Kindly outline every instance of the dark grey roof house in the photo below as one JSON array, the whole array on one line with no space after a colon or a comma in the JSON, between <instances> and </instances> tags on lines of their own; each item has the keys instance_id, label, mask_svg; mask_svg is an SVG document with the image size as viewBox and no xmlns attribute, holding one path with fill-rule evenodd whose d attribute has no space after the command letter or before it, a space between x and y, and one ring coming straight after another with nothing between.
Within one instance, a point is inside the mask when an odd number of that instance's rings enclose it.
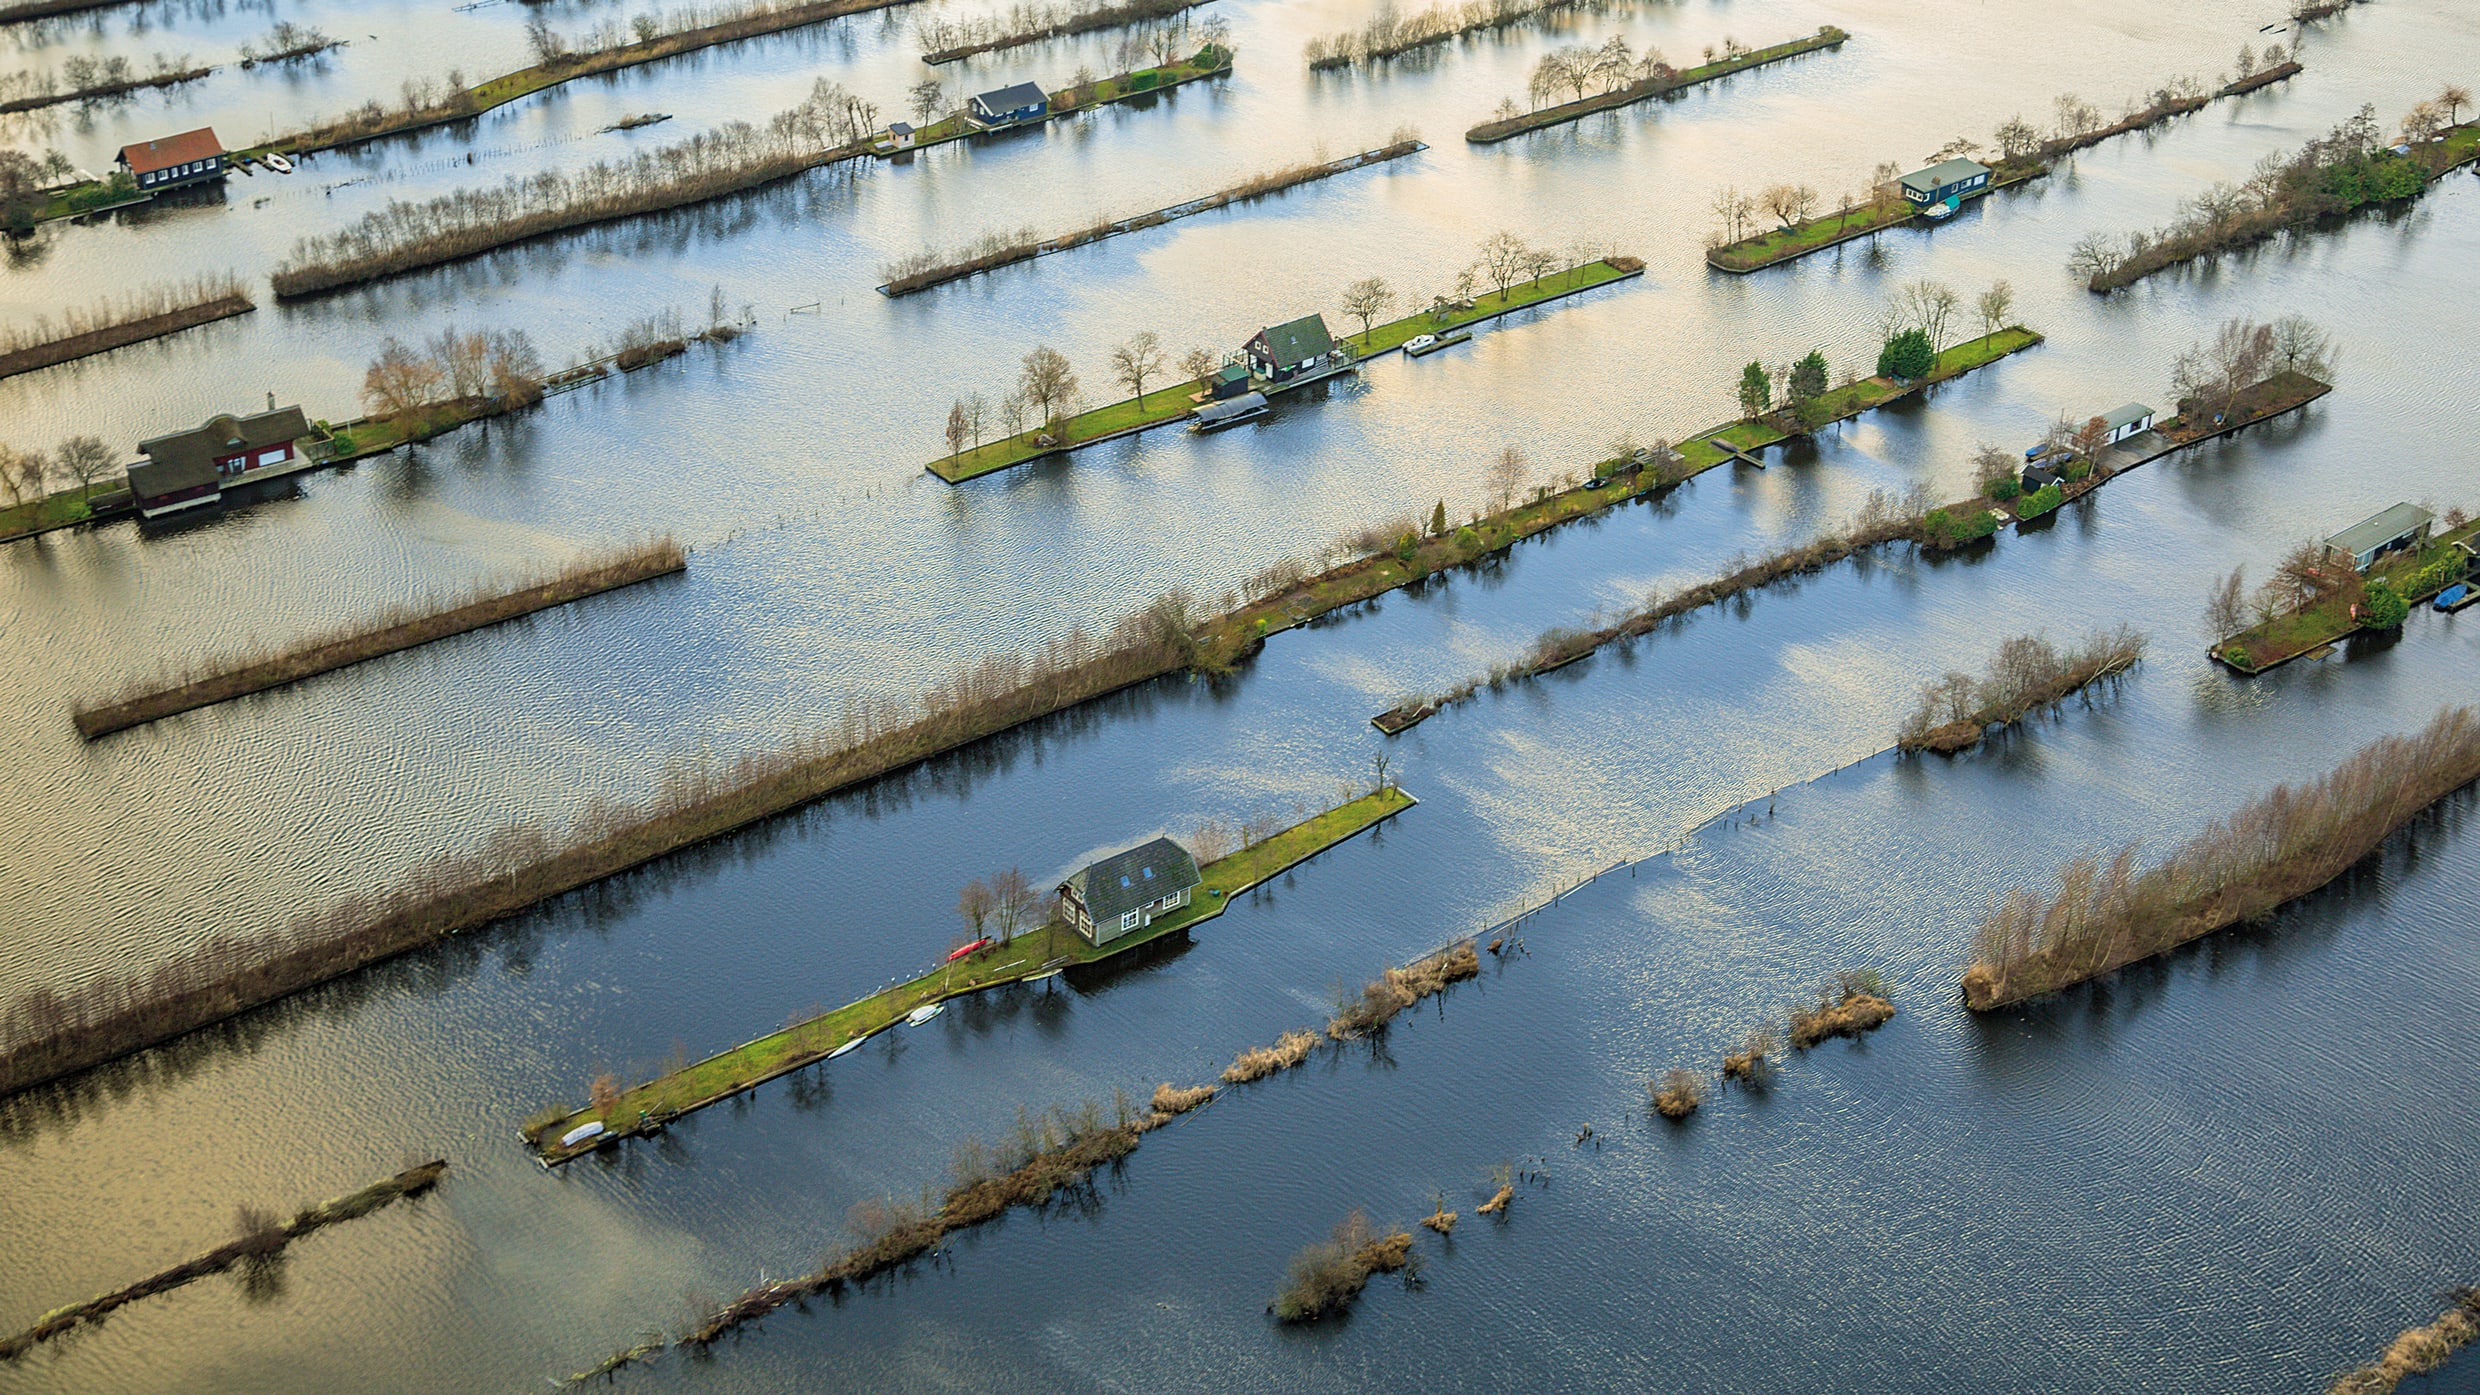
<instances>
[{"instance_id":1,"label":"dark grey roof house","mask_svg":"<svg viewBox=\"0 0 2480 1395\"><path fill-rule=\"evenodd\" d=\"M1252 368L1261 376L1280 383L1298 374L1321 367L1335 347L1321 315L1312 314L1289 322L1263 328L1247 342L1246 352Z\"/></svg>"},{"instance_id":2,"label":"dark grey roof house","mask_svg":"<svg viewBox=\"0 0 2480 1395\"><path fill-rule=\"evenodd\" d=\"M197 428L140 442L138 449L147 461L129 467L130 488L143 517L153 517L218 501L222 488L265 472L286 470L301 463L301 442L312 434L309 424L298 405L242 417L221 413Z\"/></svg>"},{"instance_id":3,"label":"dark grey roof house","mask_svg":"<svg viewBox=\"0 0 2480 1395\"><path fill-rule=\"evenodd\" d=\"M1916 207L1938 205L1950 210L1958 206L1962 199L1987 191L1992 174L1990 167L1958 157L1903 176L1899 181L1902 195Z\"/></svg>"},{"instance_id":4,"label":"dark grey roof house","mask_svg":"<svg viewBox=\"0 0 2480 1395\"><path fill-rule=\"evenodd\" d=\"M1047 110L1047 95L1038 84L1027 82L973 96L968 103L969 114L982 125L993 126L1040 118Z\"/></svg>"},{"instance_id":5,"label":"dark grey roof house","mask_svg":"<svg viewBox=\"0 0 2480 1395\"><path fill-rule=\"evenodd\" d=\"M2378 557L2419 545L2428 538L2434 518L2426 510L2407 502L2400 502L2326 539L2326 547L2333 552L2348 555L2354 568L2365 571Z\"/></svg>"},{"instance_id":6,"label":"dark grey roof house","mask_svg":"<svg viewBox=\"0 0 2480 1395\"><path fill-rule=\"evenodd\" d=\"M1188 906L1201 877L1193 856L1176 842L1159 837L1132 849L1105 857L1076 872L1059 889L1063 909L1069 922L1090 942L1098 946L1148 926L1158 917Z\"/></svg>"}]
</instances>

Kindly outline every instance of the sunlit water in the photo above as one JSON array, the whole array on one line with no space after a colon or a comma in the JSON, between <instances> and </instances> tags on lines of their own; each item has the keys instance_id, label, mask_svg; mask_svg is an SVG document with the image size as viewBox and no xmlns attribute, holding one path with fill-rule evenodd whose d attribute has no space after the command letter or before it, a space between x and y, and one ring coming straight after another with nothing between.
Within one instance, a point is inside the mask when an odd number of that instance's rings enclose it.
<instances>
[{"instance_id":1,"label":"sunlit water","mask_svg":"<svg viewBox=\"0 0 2480 1395\"><path fill-rule=\"evenodd\" d=\"M647 1388L2286 1390L2315 1388L2480 1275L2473 1131L2474 851L2460 803L2309 904L2052 1005L1976 1024L1951 999L1976 910L2088 845L2172 842L2251 793L2421 721L2480 677L2471 619L2416 614L2400 641L2238 686L2201 659L2205 582L2400 499L2475 503L2466 363L2480 186L2455 178L2412 211L2097 301L2061 269L2077 237L2162 221L2183 195L2373 104L2388 122L2480 55L2473 12L2384 0L2315 35L2299 79L2098 151L1957 221L1737 280L1700 262L1714 188L1799 178L1829 191L2074 90L2105 105L2181 74L2221 72L2278 6L1651 4L1476 42L1371 75L1309 77L1298 48L1366 7L1222 3L1241 53L1234 78L1059 127L513 250L0 384L0 440L137 439L273 393L340 418L383 337L523 326L553 361L581 357L651 310L754 305L754 335L175 532L77 531L0 549L0 680L9 698L0 972L11 989L143 964L219 931L262 932L518 820L644 795L677 762L771 747L829 724L850 694L910 692L962 660L1112 619L1175 584L1210 600L1271 561L1391 514L1480 503L1487 459L1512 442L1550 471L1725 418L1740 362L1867 357L1877 305L1903 279L2010 280L2044 347L1844 429L1772 470L1724 472L1297 634L1220 683L1160 683L693 853L15 1110L0 1146L0 1327L115 1285L223 1237L234 1204L297 1205L439 1152L456 1168L439 1195L305 1240L271 1298L213 1279L0 1372L0 1390L458 1391L528 1387L835 1245L854 1202L938 1183L952 1142L1033 1106L1209 1077L1234 1050L1322 1017L1336 989L1752 803L1528 923L1527 949L1392 1032L1157 1133L1082 1206L1006 1220L898 1282L626 1380ZM545 1177L515 1141L517 1120L590 1079L717 1048L915 969L950 942L957 885L1011 863L1040 879L1144 833L1327 801L1385 748L1419 808L1279 880L1180 947L1097 983L993 996L646 1144ZM825 76L894 107L921 72L903 8L574 85L448 132L230 183L220 206L152 209L20 243L0 284L13 319L204 270L262 278L293 242L384 203L619 154L788 106ZM2225 317L2299 311L2340 336L2341 389L2306 414L2152 466L1975 561L1882 557L1775 591L1381 741L1367 715L1519 651L1532 636L1834 523L1879 488L1960 492L1975 442L2021 443L2057 415L2161 398L2170 358ZM951 489L921 474L954 396L1002 393L1027 347L1056 344L1106 398L1108 349L1135 329L1225 347L1374 273L1426 295L1496 229L1642 255L1650 273L1209 439L1162 432ZM210 121L237 143L461 66L470 79L526 62L519 5L125 6L0 37L25 67L80 53L225 55L285 17L355 40L323 66L215 79L11 137L99 169L125 140ZM83 746L67 707L163 663L316 629L658 529L695 545L690 574ZM1872 758L1923 679L1980 664L2002 636L2128 621L2155 651L2123 691L1956 762ZM1727 35L1763 44L1832 22L1852 44L1661 104L1483 150L1460 140L1550 45L1622 32L1683 59ZM1028 223L1050 231L1181 200L1282 162L1375 146L1408 124L1435 147L1413 159L892 303L869 290L897 255ZM1424 1288L1381 1280L1345 1323L1284 1333L1261 1315L1289 1254L1357 1206L1392 1220L1480 1200L1489 1166L1534 1158L1550 1180L1427 1252ZM1647 1117L1645 1078L1714 1059L1754 1019L1852 964L1882 968L1905 1011L1866 1043L1813 1052L1763 1098L1724 1094L1681 1130ZM1101 37L977 59L950 90L1111 66ZM549 11L571 30L627 12L576 3ZM598 128L650 109L675 120L622 136Z\"/></svg>"}]
</instances>

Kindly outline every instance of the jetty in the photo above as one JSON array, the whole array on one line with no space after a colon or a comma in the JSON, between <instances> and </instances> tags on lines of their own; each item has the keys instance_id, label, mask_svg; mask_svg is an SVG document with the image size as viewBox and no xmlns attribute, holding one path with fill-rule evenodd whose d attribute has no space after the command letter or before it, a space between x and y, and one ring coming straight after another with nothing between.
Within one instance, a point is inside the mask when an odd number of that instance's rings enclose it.
<instances>
[{"instance_id":1,"label":"jetty","mask_svg":"<svg viewBox=\"0 0 2480 1395\"><path fill-rule=\"evenodd\" d=\"M602 1109L590 1104L539 1122L525 1132L525 1141L547 1169L629 1136L657 1134L668 1122L840 1053L914 1015L959 997L1102 962L1219 918L1236 898L1290 868L1381 823L1419 801L1389 784L1199 868L1200 881L1190 903L1132 933L1094 944L1058 919L1003 944L994 944L838 1008L621 1091Z\"/></svg>"}]
</instances>

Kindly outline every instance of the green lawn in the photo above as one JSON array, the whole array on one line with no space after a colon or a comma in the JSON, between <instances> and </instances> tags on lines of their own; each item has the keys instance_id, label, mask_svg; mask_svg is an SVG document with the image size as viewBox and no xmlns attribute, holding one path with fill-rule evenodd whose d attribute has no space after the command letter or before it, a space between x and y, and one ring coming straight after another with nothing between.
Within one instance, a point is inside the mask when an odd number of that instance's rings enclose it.
<instances>
[{"instance_id":1,"label":"green lawn","mask_svg":"<svg viewBox=\"0 0 2480 1395\"><path fill-rule=\"evenodd\" d=\"M1033 430L976 446L929 463L925 469L949 483L961 482L1055 453L1074 449L1127 430L1170 423L1187 415L1194 405L1188 395L1196 389L1194 380L1183 380L1171 386L1150 391L1143 400L1127 399L1071 416L1063 423L1063 443L1051 446L1036 445ZM1420 333L1444 333L1635 275L1638 269L1600 260L1478 296L1469 309L1452 309L1443 318L1426 311L1375 326L1365 335L1347 335L1343 338L1365 358L1392 351Z\"/></svg>"},{"instance_id":2,"label":"green lawn","mask_svg":"<svg viewBox=\"0 0 2480 1395\"><path fill-rule=\"evenodd\" d=\"M1907 202L1898 200L1857 205L1846 213L1841 210L1783 228L1774 229L1715 249L1708 258L1717 265L1733 269L1751 269L1821 248L1847 236L1890 227L1909 220L1915 212Z\"/></svg>"},{"instance_id":3,"label":"green lawn","mask_svg":"<svg viewBox=\"0 0 2480 1395\"><path fill-rule=\"evenodd\" d=\"M1143 931L1096 947L1057 922L911 980L622 1091L608 1112L583 1107L532 1132L545 1161L564 1161L587 1149L561 1150L556 1139L577 1125L600 1118L616 1134L638 1132L640 1120L658 1121L710 1104L817 1060L847 1042L892 1026L920 1005L1031 977L1063 959L1069 965L1094 963L1219 916L1238 895L1304 859L1344 841L1417 802L1393 786L1354 799L1205 866L1191 907L1157 920Z\"/></svg>"},{"instance_id":4,"label":"green lawn","mask_svg":"<svg viewBox=\"0 0 2480 1395\"><path fill-rule=\"evenodd\" d=\"M2238 633L2216 644L2213 652L2231 667L2247 673L2260 672L2327 644L2340 641L2363 627L2338 598L2330 598ZM2410 579L2431 564L2458 561L2462 555L2453 545L2480 537L2480 520L2435 536L2417 552L2400 554L2373 565L2367 577L2386 580L2415 607L2461 577L2459 568L2449 567L2444 582L2421 586Z\"/></svg>"},{"instance_id":5,"label":"green lawn","mask_svg":"<svg viewBox=\"0 0 2480 1395\"><path fill-rule=\"evenodd\" d=\"M0 509L0 540L7 540L25 534L85 519L89 514L87 496L81 489L52 494L23 504Z\"/></svg>"}]
</instances>

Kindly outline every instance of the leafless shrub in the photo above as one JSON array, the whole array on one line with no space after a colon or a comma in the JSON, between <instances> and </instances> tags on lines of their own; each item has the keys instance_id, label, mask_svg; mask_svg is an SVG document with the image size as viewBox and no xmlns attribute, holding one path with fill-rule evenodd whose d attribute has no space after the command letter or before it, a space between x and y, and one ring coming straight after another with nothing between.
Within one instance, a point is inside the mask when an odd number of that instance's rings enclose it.
<instances>
[{"instance_id":1,"label":"leafless shrub","mask_svg":"<svg viewBox=\"0 0 2480 1395\"><path fill-rule=\"evenodd\" d=\"M1304 57L1313 71L1369 64L1466 35L1513 26L1542 14L1571 9L1601 9L1601 0L1465 0L1461 4L1445 3L1406 16L1388 4L1359 30L1312 38L1304 47Z\"/></svg>"},{"instance_id":2,"label":"leafless shrub","mask_svg":"<svg viewBox=\"0 0 2480 1395\"><path fill-rule=\"evenodd\" d=\"M1989 726L2011 724L2098 684L2114 683L2137 663L2145 650L2146 637L2124 625L2114 631L2095 630L2076 648L2061 652L2040 636L2019 636L2002 641L1986 676L1976 682L1958 673L1926 685L1918 707L1902 722L1897 743L1903 750L1960 750L1977 742Z\"/></svg>"},{"instance_id":3,"label":"leafless shrub","mask_svg":"<svg viewBox=\"0 0 2480 1395\"><path fill-rule=\"evenodd\" d=\"M1350 1305L1373 1273L1401 1271L1411 1265L1412 1235L1400 1228L1377 1231L1357 1209L1336 1228L1330 1240L1308 1247L1294 1257L1286 1285L1269 1306L1282 1322L1312 1322Z\"/></svg>"},{"instance_id":4,"label":"leafless shrub","mask_svg":"<svg viewBox=\"0 0 2480 1395\"><path fill-rule=\"evenodd\" d=\"M2375 741L2326 775L2298 786L2281 785L2209 826L2152 869L2138 873L2133 843L2106 859L2088 854L2066 864L2056 893L2040 898L2021 886L2009 891L1980 924L1963 984L1968 1006L1983 1011L2058 989L2168 949L2230 924L2264 914L2323 885L2375 849L2414 815L2480 776L2480 712L2449 706L2420 733Z\"/></svg>"},{"instance_id":5,"label":"leafless shrub","mask_svg":"<svg viewBox=\"0 0 2480 1395\"><path fill-rule=\"evenodd\" d=\"M1305 1061L1318 1044L1319 1036L1315 1031L1293 1031L1282 1034L1272 1046L1243 1049L1222 1073L1220 1079L1227 1084L1248 1083L1294 1067Z\"/></svg>"},{"instance_id":6,"label":"leafless shrub","mask_svg":"<svg viewBox=\"0 0 2480 1395\"><path fill-rule=\"evenodd\" d=\"M1869 969L1846 972L1835 983L1821 989L1812 1007L1790 1013L1790 1044L1803 1052L1835 1037L1859 1037L1890 1020L1897 1009L1882 993L1879 976Z\"/></svg>"},{"instance_id":7,"label":"leafless shrub","mask_svg":"<svg viewBox=\"0 0 2480 1395\"><path fill-rule=\"evenodd\" d=\"M2335 1378L2326 1395L2390 1395L2404 1379L2434 1371L2480 1334L2480 1289L2462 1288L2451 1294L2451 1306L2430 1324L2401 1331L2375 1362Z\"/></svg>"},{"instance_id":8,"label":"leafless shrub","mask_svg":"<svg viewBox=\"0 0 2480 1395\"><path fill-rule=\"evenodd\" d=\"M1347 1041L1382 1030L1401 1010L1479 973L1478 952L1472 941L1464 940L1398 969L1389 969L1341 1004L1324 1030L1334 1041Z\"/></svg>"},{"instance_id":9,"label":"leafless shrub","mask_svg":"<svg viewBox=\"0 0 2480 1395\"><path fill-rule=\"evenodd\" d=\"M1664 1118L1676 1121L1689 1117L1700 1107L1704 1094L1704 1082L1695 1073L1684 1068L1673 1068L1651 1086L1654 1105Z\"/></svg>"}]
</instances>

